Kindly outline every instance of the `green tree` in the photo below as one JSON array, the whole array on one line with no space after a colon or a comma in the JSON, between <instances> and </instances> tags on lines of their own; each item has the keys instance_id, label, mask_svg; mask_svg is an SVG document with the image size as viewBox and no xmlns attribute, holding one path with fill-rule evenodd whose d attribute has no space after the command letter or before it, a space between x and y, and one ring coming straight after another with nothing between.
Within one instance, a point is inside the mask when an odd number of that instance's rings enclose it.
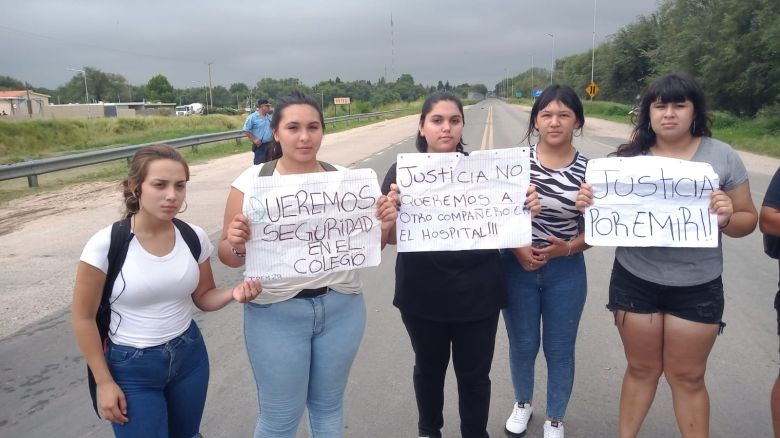
<instances>
[{"instance_id":1,"label":"green tree","mask_svg":"<svg viewBox=\"0 0 780 438\"><path fill-rule=\"evenodd\" d=\"M0 75L0 90L21 90L25 89L25 84L17 79L7 76Z\"/></svg>"},{"instance_id":2,"label":"green tree","mask_svg":"<svg viewBox=\"0 0 780 438\"><path fill-rule=\"evenodd\" d=\"M147 100L155 102L173 102L177 101L173 88L166 77L162 74L158 74L150 79L145 86L146 96Z\"/></svg>"}]
</instances>

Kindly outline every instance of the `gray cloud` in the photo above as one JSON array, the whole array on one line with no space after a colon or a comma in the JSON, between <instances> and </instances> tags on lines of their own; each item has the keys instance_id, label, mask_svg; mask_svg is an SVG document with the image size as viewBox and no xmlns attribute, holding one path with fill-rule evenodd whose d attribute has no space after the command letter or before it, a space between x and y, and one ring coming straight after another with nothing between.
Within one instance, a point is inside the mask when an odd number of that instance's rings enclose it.
<instances>
[{"instance_id":1,"label":"gray cloud","mask_svg":"<svg viewBox=\"0 0 780 438\"><path fill-rule=\"evenodd\" d=\"M419 83L434 84L439 80L455 83L483 83L490 87L502 78L506 69L511 74L530 68L532 55L535 65L549 67L552 48L550 33L555 34L555 53L558 57L586 51L592 46L593 0L551 0L543 1L503 0L464 1L418 0L372 1L368 0L248 1L167 0L122 2L98 0L64 2L60 0L12 0L4 3L0 46L1 74L51 89L65 82L74 74L65 67L91 66L107 72L122 74L133 84L143 84L154 74L163 73L175 87L187 87L208 81L207 62L212 62L212 83L227 86L235 81L251 84L264 77L296 77L309 84L339 76L342 80L367 79L373 81L384 75L411 73ZM657 9L657 0L596 0L596 44L639 17ZM394 64L391 49L390 12L393 16Z\"/></svg>"}]
</instances>

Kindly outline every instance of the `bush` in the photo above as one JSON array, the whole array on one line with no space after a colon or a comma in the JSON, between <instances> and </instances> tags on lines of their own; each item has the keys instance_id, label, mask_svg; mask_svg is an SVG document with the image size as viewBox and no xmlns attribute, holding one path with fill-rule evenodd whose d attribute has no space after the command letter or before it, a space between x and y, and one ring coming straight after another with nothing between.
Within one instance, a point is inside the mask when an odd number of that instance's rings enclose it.
<instances>
[{"instance_id":1,"label":"bush","mask_svg":"<svg viewBox=\"0 0 780 438\"><path fill-rule=\"evenodd\" d=\"M240 115L244 113L244 111L242 108L241 110L230 107L217 107L211 109L210 113L213 114L236 115Z\"/></svg>"},{"instance_id":2,"label":"bush","mask_svg":"<svg viewBox=\"0 0 780 438\"><path fill-rule=\"evenodd\" d=\"M780 132L780 102L776 103L777 104L766 106L761 109L757 116L757 120L764 124L768 130L776 134Z\"/></svg>"},{"instance_id":3,"label":"bush","mask_svg":"<svg viewBox=\"0 0 780 438\"><path fill-rule=\"evenodd\" d=\"M736 117L732 115L724 113L716 112L711 113L712 123L713 129L722 129L734 127L740 123L740 120Z\"/></svg>"}]
</instances>

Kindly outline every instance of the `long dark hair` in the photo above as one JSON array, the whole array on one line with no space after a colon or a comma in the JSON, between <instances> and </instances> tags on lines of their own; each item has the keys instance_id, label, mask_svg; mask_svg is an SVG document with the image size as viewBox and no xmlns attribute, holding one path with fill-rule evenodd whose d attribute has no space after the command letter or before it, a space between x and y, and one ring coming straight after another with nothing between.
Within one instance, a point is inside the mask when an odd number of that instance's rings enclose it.
<instances>
[{"instance_id":1,"label":"long dark hair","mask_svg":"<svg viewBox=\"0 0 780 438\"><path fill-rule=\"evenodd\" d=\"M529 125L526 133L522 141L530 142L531 137L535 135L538 131L535 120L539 112L548 106L551 102L558 101L574 112L577 121L579 125L578 129L581 134L585 121L583 106L581 101L574 90L570 87L565 85L554 84L547 87L535 101L533 105L529 119Z\"/></svg>"},{"instance_id":2,"label":"long dark hair","mask_svg":"<svg viewBox=\"0 0 780 438\"><path fill-rule=\"evenodd\" d=\"M125 210L122 216L124 218L128 217L138 212L140 207L139 200L141 193L141 186L145 179L148 173L149 165L154 161L164 159L172 160L183 165L187 181L189 181L190 176L188 164L177 150L166 144L157 144L144 147L136 151L129 166L127 178L121 184L123 195Z\"/></svg>"},{"instance_id":3,"label":"long dark hair","mask_svg":"<svg viewBox=\"0 0 780 438\"><path fill-rule=\"evenodd\" d=\"M422 107L420 118L419 126L422 126L426 117L436 103L443 101L450 101L456 104L459 110L464 123L465 125L465 119L462 102L458 97L451 93L447 92L433 92L425 101ZM418 128L416 142L416 147L419 152L427 152L428 146L427 140L422 135ZM456 146L456 152L464 153L464 144L462 136Z\"/></svg>"},{"instance_id":4,"label":"long dark hair","mask_svg":"<svg viewBox=\"0 0 780 438\"><path fill-rule=\"evenodd\" d=\"M310 96L298 90L294 90L290 94L279 99L275 107L274 112L270 126L273 132L277 131L283 116L284 110L291 105L308 105L316 109L319 115L320 121L324 133L325 129L324 115L318 102ZM267 152L267 160L272 160L277 159L282 157L282 150L281 146L274 137Z\"/></svg>"},{"instance_id":5,"label":"long dark hair","mask_svg":"<svg viewBox=\"0 0 780 438\"><path fill-rule=\"evenodd\" d=\"M694 119L690 128L693 137L711 136L711 120L709 116L705 96L703 90L693 77L685 73L676 72L667 74L653 81L643 92L640 100L638 114L634 115L634 127L628 143L622 144L609 156L632 156L646 154L652 146L656 144L656 135L652 128L650 121L650 108L653 103L659 100L663 103L690 101L693 105Z\"/></svg>"}]
</instances>

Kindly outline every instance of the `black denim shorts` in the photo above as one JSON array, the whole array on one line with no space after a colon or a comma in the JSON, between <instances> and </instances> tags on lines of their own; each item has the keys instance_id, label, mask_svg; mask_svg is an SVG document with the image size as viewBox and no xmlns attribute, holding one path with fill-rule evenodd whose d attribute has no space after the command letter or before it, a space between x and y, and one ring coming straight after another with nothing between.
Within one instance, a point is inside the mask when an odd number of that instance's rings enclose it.
<instances>
[{"instance_id":1,"label":"black denim shorts","mask_svg":"<svg viewBox=\"0 0 780 438\"><path fill-rule=\"evenodd\" d=\"M702 323L725 325L722 321L724 306L724 294L722 280L720 276L713 280L702 284L691 286L668 286L644 280L632 274L615 260L611 276L607 309L614 311L622 310L627 312L644 314L659 313L670 314L685 320Z\"/></svg>"},{"instance_id":2,"label":"black denim shorts","mask_svg":"<svg viewBox=\"0 0 780 438\"><path fill-rule=\"evenodd\" d=\"M775 297L774 303L774 307L776 311L777 315L777 321L778 325L777 330L779 337L780 335L780 290L778 290Z\"/></svg>"}]
</instances>

